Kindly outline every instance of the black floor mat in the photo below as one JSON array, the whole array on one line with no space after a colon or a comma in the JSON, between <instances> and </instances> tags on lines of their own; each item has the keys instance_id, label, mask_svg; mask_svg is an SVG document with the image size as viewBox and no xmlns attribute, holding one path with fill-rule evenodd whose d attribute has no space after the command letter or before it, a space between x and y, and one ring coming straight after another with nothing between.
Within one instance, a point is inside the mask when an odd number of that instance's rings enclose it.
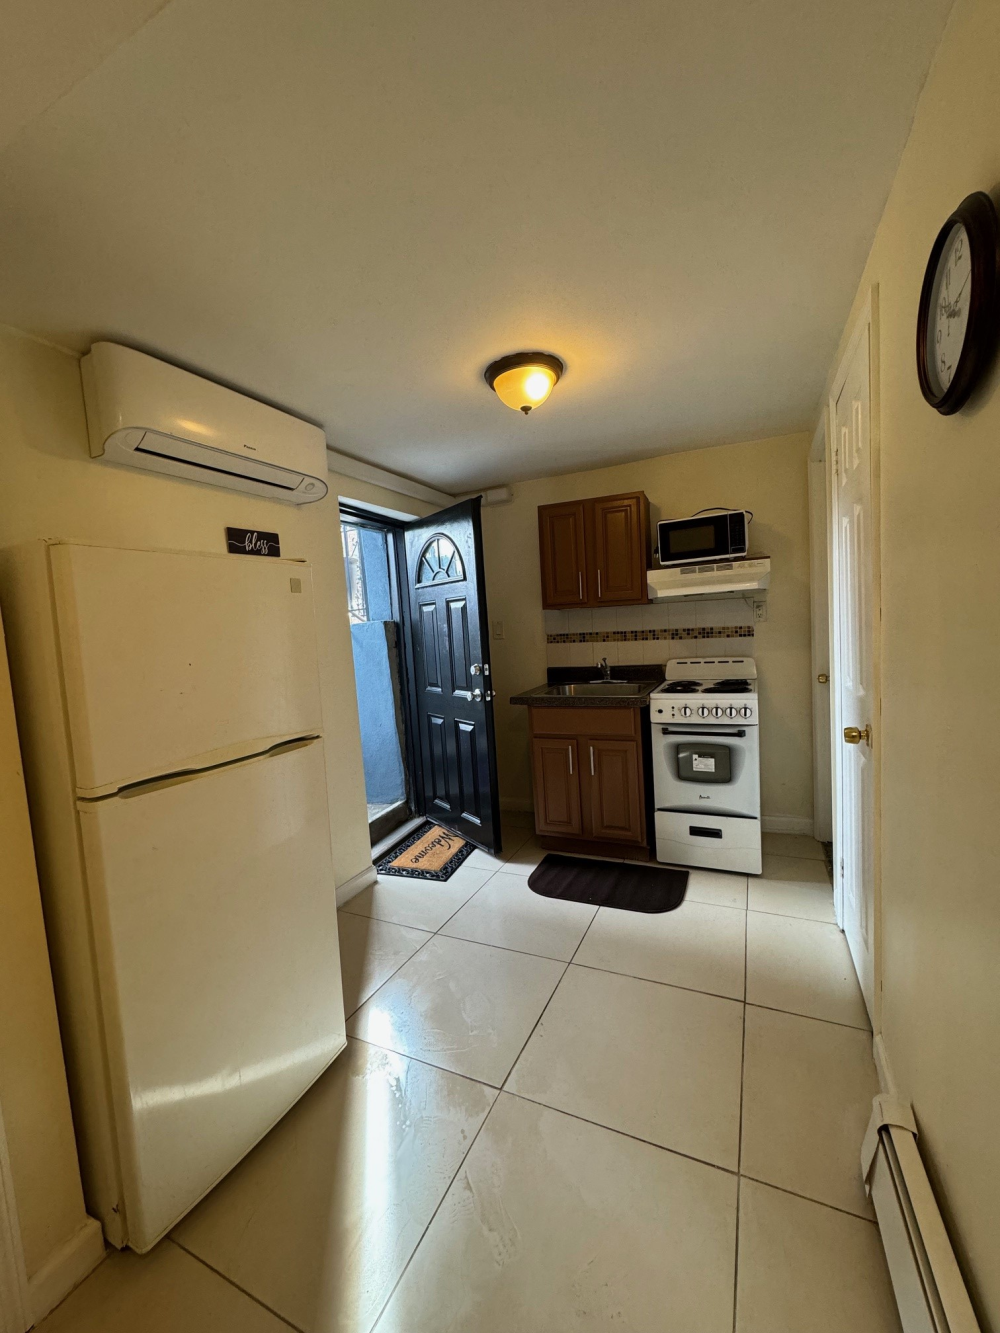
<instances>
[{"instance_id":1,"label":"black floor mat","mask_svg":"<svg viewBox=\"0 0 1000 1333\"><path fill-rule=\"evenodd\" d=\"M529 888L542 896L645 913L662 913L676 909L684 899L688 878L688 871L639 863L602 861L560 854L548 853L528 878Z\"/></svg>"}]
</instances>

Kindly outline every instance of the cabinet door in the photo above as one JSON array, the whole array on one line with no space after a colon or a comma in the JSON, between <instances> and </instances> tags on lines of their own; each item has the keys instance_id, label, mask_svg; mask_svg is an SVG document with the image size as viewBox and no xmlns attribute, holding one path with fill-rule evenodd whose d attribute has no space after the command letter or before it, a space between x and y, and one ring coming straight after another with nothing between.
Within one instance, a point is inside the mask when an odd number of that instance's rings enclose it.
<instances>
[{"instance_id":1,"label":"cabinet door","mask_svg":"<svg viewBox=\"0 0 1000 1333\"><path fill-rule=\"evenodd\" d=\"M596 604L636 603L647 601L646 574L648 563L648 508L643 494L631 494L599 498L589 502L591 510L591 561L593 577L591 592Z\"/></svg>"},{"instance_id":2,"label":"cabinet door","mask_svg":"<svg viewBox=\"0 0 1000 1333\"><path fill-rule=\"evenodd\" d=\"M593 737L580 742L584 761L588 800L589 827L586 833L595 838L634 842L642 841L644 836L644 820L639 749L636 741Z\"/></svg>"},{"instance_id":3,"label":"cabinet door","mask_svg":"<svg viewBox=\"0 0 1000 1333\"><path fill-rule=\"evenodd\" d=\"M572 503L539 507L539 539L543 606L549 608L587 605L589 592L587 575L585 506L583 502Z\"/></svg>"},{"instance_id":4,"label":"cabinet door","mask_svg":"<svg viewBox=\"0 0 1000 1333\"><path fill-rule=\"evenodd\" d=\"M575 738L559 738L543 739L535 738L532 745L536 832L553 835L579 835L582 831L579 759L579 744Z\"/></svg>"}]
</instances>

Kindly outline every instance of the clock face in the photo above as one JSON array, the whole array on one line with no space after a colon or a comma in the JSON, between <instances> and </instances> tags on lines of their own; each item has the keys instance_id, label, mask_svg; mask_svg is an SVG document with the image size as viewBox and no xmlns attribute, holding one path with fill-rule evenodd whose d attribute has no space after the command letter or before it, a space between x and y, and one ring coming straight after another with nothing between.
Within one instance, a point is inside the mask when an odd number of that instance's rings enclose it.
<instances>
[{"instance_id":1,"label":"clock face","mask_svg":"<svg viewBox=\"0 0 1000 1333\"><path fill-rule=\"evenodd\" d=\"M943 395L952 383L965 342L970 310L972 265L968 233L964 225L956 222L947 238L941 252L932 287L927 321L926 362L927 377L937 397Z\"/></svg>"}]
</instances>

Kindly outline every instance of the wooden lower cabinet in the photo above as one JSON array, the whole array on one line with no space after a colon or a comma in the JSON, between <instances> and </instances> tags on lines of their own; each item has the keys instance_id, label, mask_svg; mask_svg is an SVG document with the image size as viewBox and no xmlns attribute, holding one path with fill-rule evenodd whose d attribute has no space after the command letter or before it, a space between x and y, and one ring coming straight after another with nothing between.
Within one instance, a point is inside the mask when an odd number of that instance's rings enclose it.
<instances>
[{"instance_id":1,"label":"wooden lower cabinet","mask_svg":"<svg viewBox=\"0 0 1000 1333\"><path fill-rule=\"evenodd\" d=\"M545 845L554 847L553 839L572 839L578 849L613 855L648 858L642 715L639 709L561 708L530 708L536 831Z\"/></svg>"},{"instance_id":2,"label":"wooden lower cabinet","mask_svg":"<svg viewBox=\"0 0 1000 1333\"><path fill-rule=\"evenodd\" d=\"M582 816L578 742L574 739L560 738L540 738L533 741L533 774L535 798L536 831L552 835L579 836L582 832Z\"/></svg>"}]
</instances>

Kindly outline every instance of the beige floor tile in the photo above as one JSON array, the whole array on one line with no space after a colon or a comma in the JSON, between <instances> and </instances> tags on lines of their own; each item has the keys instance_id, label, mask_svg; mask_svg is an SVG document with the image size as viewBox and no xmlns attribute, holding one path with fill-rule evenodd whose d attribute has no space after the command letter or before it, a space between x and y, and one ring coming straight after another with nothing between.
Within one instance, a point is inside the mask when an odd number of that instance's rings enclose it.
<instances>
[{"instance_id":1,"label":"beige floor tile","mask_svg":"<svg viewBox=\"0 0 1000 1333\"><path fill-rule=\"evenodd\" d=\"M747 876L701 869L691 869L686 890L685 901L694 901L711 905L745 909L747 905Z\"/></svg>"},{"instance_id":2,"label":"beige floor tile","mask_svg":"<svg viewBox=\"0 0 1000 1333\"><path fill-rule=\"evenodd\" d=\"M579 964L742 1000L744 992L746 912L731 908L685 901L676 910L655 915L601 907L573 961Z\"/></svg>"},{"instance_id":3,"label":"beige floor tile","mask_svg":"<svg viewBox=\"0 0 1000 1333\"><path fill-rule=\"evenodd\" d=\"M368 1333L494 1100L493 1089L354 1040L332 1068L270 1134L173 1232L180 1243L307 1333Z\"/></svg>"},{"instance_id":4,"label":"beige floor tile","mask_svg":"<svg viewBox=\"0 0 1000 1333\"><path fill-rule=\"evenodd\" d=\"M500 1087L564 971L563 963L438 935L412 958L348 1021L348 1034Z\"/></svg>"},{"instance_id":5,"label":"beige floor tile","mask_svg":"<svg viewBox=\"0 0 1000 1333\"><path fill-rule=\"evenodd\" d=\"M481 887L494 872L489 868L470 866L471 857L448 880L443 882L398 876L379 875L377 882L346 902L341 910L352 914L372 917L428 931L436 931Z\"/></svg>"},{"instance_id":6,"label":"beige floor tile","mask_svg":"<svg viewBox=\"0 0 1000 1333\"><path fill-rule=\"evenodd\" d=\"M735 1244L735 1178L711 1168L502 1094L377 1327L380 1333L562 1333L618 1329L644 1333L731 1333Z\"/></svg>"},{"instance_id":7,"label":"beige floor tile","mask_svg":"<svg viewBox=\"0 0 1000 1333\"><path fill-rule=\"evenodd\" d=\"M835 924L835 920L832 885L823 862L808 859L764 854L762 875L749 878L749 908L752 910L806 918Z\"/></svg>"},{"instance_id":8,"label":"beige floor tile","mask_svg":"<svg viewBox=\"0 0 1000 1333\"><path fill-rule=\"evenodd\" d=\"M533 892L528 886L527 877L499 872L490 879L456 914L441 930L444 935L517 950L569 962L598 910L589 905L547 898Z\"/></svg>"},{"instance_id":9,"label":"beige floor tile","mask_svg":"<svg viewBox=\"0 0 1000 1333\"><path fill-rule=\"evenodd\" d=\"M747 1010L744 1058L741 1173L864 1217L875 1217L861 1180L860 1149L878 1085L869 1033L813 1019L749 1006Z\"/></svg>"},{"instance_id":10,"label":"beige floor tile","mask_svg":"<svg viewBox=\"0 0 1000 1333\"><path fill-rule=\"evenodd\" d=\"M112 1253L87 1280L34 1329L38 1333L181 1333L287 1333L287 1325L167 1239L143 1257L127 1252Z\"/></svg>"},{"instance_id":11,"label":"beige floor tile","mask_svg":"<svg viewBox=\"0 0 1000 1333\"><path fill-rule=\"evenodd\" d=\"M428 932L342 911L338 913L338 924L345 1013L348 1017L411 956L433 936Z\"/></svg>"},{"instance_id":12,"label":"beige floor tile","mask_svg":"<svg viewBox=\"0 0 1000 1333\"><path fill-rule=\"evenodd\" d=\"M856 1333L901 1333L878 1230L874 1224L746 1179L741 1182L739 1260L736 1333Z\"/></svg>"},{"instance_id":13,"label":"beige floor tile","mask_svg":"<svg viewBox=\"0 0 1000 1333\"><path fill-rule=\"evenodd\" d=\"M529 874L545 854L533 835L508 855L506 848L499 859L491 854L478 850L469 857L468 864L479 868L502 869L510 873Z\"/></svg>"},{"instance_id":14,"label":"beige floor tile","mask_svg":"<svg viewBox=\"0 0 1000 1333\"><path fill-rule=\"evenodd\" d=\"M741 1004L726 999L571 965L507 1083L508 1090L623 1132L730 1169L737 1167L743 1018Z\"/></svg>"},{"instance_id":15,"label":"beige floor tile","mask_svg":"<svg viewBox=\"0 0 1000 1333\"><path fill-rule=\"evenodd\" d=\"M775 854L793 857L813 859L822 862L826 859L822 844L810 836L764 832L762 836L762 851L766 854Z\"/></svg>"},{"instance_id":16,"label":"beige floor tile","mask_svg":"<svg viewBox=\"0 0 1000 1333\"><path fill-rule=\"evenodd\" d=\"M747 920L747 1002L753 1004L868 1029L868 1018L845 938L836 925L750 911Z\"/></svg>"}]
</instances>

